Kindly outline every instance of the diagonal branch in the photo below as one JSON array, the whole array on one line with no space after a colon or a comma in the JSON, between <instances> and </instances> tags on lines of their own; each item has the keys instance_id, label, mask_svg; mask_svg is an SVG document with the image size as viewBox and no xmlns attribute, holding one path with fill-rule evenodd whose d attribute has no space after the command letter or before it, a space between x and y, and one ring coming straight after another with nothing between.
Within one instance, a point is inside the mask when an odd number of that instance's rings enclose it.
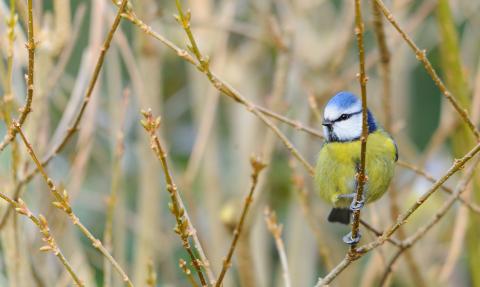
<instances>
[{"instance_id":1,"label":"diagonal branch","mask_svg":"<svg viewBox=\"0 0 480 287\"><path fill-rule=\"evenodd\" d=\"M415 52L416 57L423 65L425 69L441 92L444 96L452 105L461 118L467 124L469 128L475 136L478 142L480 140L480 133L471 119L468 114L468 111L460 105L460 104L452 95L438 75L431 64L426 55L426 50L420 50L416 44L413 41L400 26L391 13L385 5L382 0L374 0L384 15L387 19L398 32L407 43L411 49Z\"/></svg>"},{"instance_id":2,"label":"diagonal branch","mask_svg":"<svg viewBox=\"0 0 480 287\"><path fill-rule=\"evenodd\" d=\"M189 239L194 233L194 228L188 216L185 208L182 202L176 185L174 181L166 159L167 155L156 133L160 126L160 118L154 118L151 111L142 111L144 118L141 123L149 135L151 143L151 147L157 157L161 163L163 169L168 192L171 200L169 207L176 220L176 225L174 230L180 237L184 248L187 252L197 273L202 286L207 286L207 284L201 267L209 263L197 259L192 249ZM196 248L203 254L200 244Z\"/></svg>"}]
</instances>

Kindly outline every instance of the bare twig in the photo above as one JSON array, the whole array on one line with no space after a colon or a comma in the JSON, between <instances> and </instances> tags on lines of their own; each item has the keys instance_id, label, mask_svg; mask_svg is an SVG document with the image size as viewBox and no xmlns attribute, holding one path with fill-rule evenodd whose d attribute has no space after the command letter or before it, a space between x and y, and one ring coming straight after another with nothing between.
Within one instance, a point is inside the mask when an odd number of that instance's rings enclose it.
<instances>
[{"instance_id":1,"label":"bare twig","mask_svg":"<svg viewBox=\"0 0 480 287\"><path fill-rule=\"evenodd\" d=\"M169 205L170 210L176 219L176 224L174 231L178 234L182 241L182 245L189 255L189 256L196 271L202 286L208 286L202 270L203 263L201 260L197 259L191 247L189 239L195 231L189 219L186 215L185 207L180 203L180 196L170 171L166 158L167 155L156 133L160 126L160 118L154 118L151 111L142 111L144 118L141 123L149 135L151 143L151 147L160 162L161 162L165 177L168 192L170 196L171 202Z\"/></svg>"},{"instance_id":2,"label":"bare twig","mask_svg":"<svg viewBox=\"0 0 480 287\"><path fill-rule=\"evenodd\" d=\"M68 128L63 138L59 142L59 143L41 162L42 167L46 166L57 154L61 152L66 145L73 136L77 130L86 108L89 102L103 65L104 59L114 35L119 25L122 18L121 15L127 5L128 0L122 0L118 10L117 14L108 34L101 49L100 54L95 67L94 72L90 81L81 107L70 128ZM32 170L31 170L21 179L19 181L15 189L14 198L18 198L22 187L27 183L40 171L38 167ZM0 229L3 227L10 213L8 210L0 221ZM33 95L33 83L29 88L29 92L31 87ZM30 43L28 47L31 47ZM33 70L33 63L32 68Z\"/></svg>"},{"instance_id":3,"label":"bare twig","mask_svg":"<svg viewBox=\"0 0 480 287\"><path fill-rule=\"evenodd\" d=\"M386 267L384 272L380 280L379 286L386 286L386 285L389 280L388 280L393 271L394 266L397 261L403 253L404 251L404 249L399 249L390 260Z\"/></svg>"},{"instance_id":4,"label":"bare twig","mask_svg":"<svg viewBox=\"0 0 480 287\"><path fill-rule=\"evenodd\" d=\"M95 247L111 263L127 286L134 287L128 276L109 252L103 245L101 241L94 237L92 233L82 224L72 209L69 200L69 196L66 190L60 191L46 172L40 162L31 145L27 139L18 123L14 122L14 127L20 135L30 156L34 162L56 201L53 202L53 205L67 214L72 223L79 228L82 233L91 241L93 247Z\"/></svg>"},{"instance_id":5,"label":"bare twig","mask_svg":"<svg viewBox=\"0 0 480 287\"><path fill-rule=\"evenodd\" d=\"M357 38L359 54L359 81L361 89L362 111L362 134L360 139L361 143L360 166L359 164L358 172L356 176L357 188L354 200L357 205L363 200L364 186L367 180L365 172L365 166L367 147L368 130L367 121L367 94L366 85L368 80L365 71L365 55L363 39L364 27L362 18L360 0L355 0L355 33ZM352 238L357 238L359 234L360 216L360 209L353 211L353 219L351 235ZM355 252L355 243L350 249L351 254Z\"/></svg>"},{"instance_id":6,"label":"bare twig","mask_svg":"<svg viewBox=\"0 0 480 287\"><path fill-rule=\"evenodd\" d=\"M122 110L120 117L119 129L116 134L115 150L113 156L111 188L110 194L107 199L107 206L106 219L104 233L104 245L111 253L113 248L113 225L115 210L120 182L121 174L121 161L124 151L124 133L123 129L126 111L128 106L129 91L125 90L123 99ZM108 287L112 285L111 278L111 266L105 257L104 264L104 287Z\"/></svg>"},{"instance_id":7,"label":"bare twig","mask_svg":"<svg viewBox=\"0 0 480 287\"><path fill-rule=\"evenodd\" d=\"M184 13L179 2L177 2L177 8L180 9L177 19L185 30L191 43L190 42L189 48L195 56L195 58L186 51L177 47L176 45L159 34L153 31L151 27L142 22L131 10L123 14L124 17L140 28L144 32L158 40L171 49L176 52L177 55L197 68L200 72L204 73L215 88L224 95L243 105L248 111L252 113L268 126L282 142L295 158L299 160L309 173L313 176L314 172L314 168L298 151L283 133L249 100L210 70L208 58L203 57L199 50L190 28L190 13L184 14Z\"/></svg>"},{"instance_id":8,"label":"bare twig","mask_svg":"<svg viewBox=\"0 0 480 287\"><path fill-rule=\"evenodd\" d=\"M56 256L67 271L71 277L74 283L78 286L85 286L85 285L75 272L70 264L61 251L51 233L47 222L44 216L40 215L38 217L33 214L22 199L16 201L10 198L4 194L0 192L0 198L8 202L14 209L17 213L25 216L37 226L43 237L43 240L46 244L40 248L41 251L45 251L52 252Z\"/></svg>"},{"instance_id":9,"label":"bare twig","mask_svg":"<svg viewBox=\"0 0 480 287\"><path fill-rule=\"evenodd\" d=\"M401 160L397 162L399 166L400 166L410 170L420 175L424 178L432 183L434 183L437 181L433 176L413 165L408 163ZM458 197L458 200L464 205L472 212L479 214L480 214L480 206L479 206L473 202L472 202L468 199L464 198L462 195ZM444 185L443 184L440 188L444 191L450 194L454 194L454 191L448 187Z\"/></svg>"},{"instance_id":10,"label":"bare twig","mask_svg":"<svg viewBox=\"0 0 480 287\"><path fill-rule=\"evenodd\" d=\"M356 249L358 253L365 253L381 245L401 226L406 223L406 220L437 190L454 174L463 168L465 164L475 156L480 150L480 142L464 156L460 159L456 159L453 164L444 175L438 180L435 183L430 189L421 196L416 201L408 210L401 214L399 216L396 222L391 226L376 240L370 243L360 247Z\"/></svg>"},{"instance_id":11,"label":"bare twig","mask_svg":"<svg viewBox=\"0 0 480 287\"><path fill-rule=\"evenodd\" d=\"M343 260L324 277L323 278L319 278L316 285L314 286L317 287L326 286L331 282L342 272L352 263L354 259L348 254L347 254Z\"/></svg>"},{"instance_id":12,"label":"bare twig","mask_svg":"<svg viewBox=\"0 0 480 287\"><path fill-rule=\"evenodd\" d=\"M274 238L277 250L278 251L282 268L282 273L284 280L285 287L291 287L291 282L287 258L283 241L281 237L283 226L277 222L276 214L268 207L264 210L265 216L265 220L268 228L270 232Z\"/></svg>"},{"instance_id":13,"label":"bare twig","mask_svg":"<svg viewBox=\"0 0 480 287\"><path fill-rule=\"evenodd\" d=\"M380 9L387 19L392 25L399 33L409 46L415 53L416 57L423 65L429 75L445 97L452 105L463 121L467 124L469 128L475 136L478 142L480 140L480 133L473 122L469 116L468 111L461 106L461 105L452 95L438 75L432 66L426 55L426 50L420 50L410 37L406 33L400 26L391 13L385 5L382 0L374 0Z\"/></svg>"},{"instance_id":14,"label":"bare twig","mask_svg":"<svg viewBox=\"0 0 480 287\"><path fill-rule=\"evenodd\" d=\"M332 281L350 264L365 254L381 245L401 226L406 223L407 219L437 190L454 174L463 168L465 164L480 152L480 144L478 144L463 157L455 160L453 164L441 178L435 182L431 188L421 196L417 200L408 210L401 214L399 216L396 222L384 231L382 235L372 242L356 248L354 256L350 256L352 252L349 252L345 258L322 279L320 277L316 286L323 286L330 283Z\"/></svg>"},{"instance_id":15,"label":"bare twig","mask_svg":"<svg viewBox=\"0 0 480 287\"><path fill-rule=\"evenodd\" d=\"M198 285L195 280L195 279L192 275L191 271L188 267L187 262L183 259L179 259L179 266L180 268L187 277L188 280L192 286L193 287L198 287Z\"/></svg>"},{"instance_id":16,"label":"bare twig","mask_svg":"<svg viewBox=\"0 0 480 287\"><path fill-rule=\"evenodd\" d=\"M458 184L455 191L443 205L425 225L417 229L415 233L403 241L406 246L411 246L415 244L419 240L434 226L444 217L447 212L453 205L462 193L466 190L469 183L475 173L475 169L480 161L480 157L477 157L469 168L464 174L462 180Z\"/></svg>"},{"instance_id":17,"label":"bare twig","mask_svg":"<svg viewBox=\"0 0 480 287\"><path fill-rule=\"evenodd\" d=\"M292 181L295 188L300 198L300 203L305 217L310 228L315 236L317 248L320 256L327 269L332 269L334 266L331 259L330 251L325 241L325 237L317 224L317 220L310 206L308 197L307 192L305 189L304 178L300 175L294 174Z\"/></svg>"},{"instance_id":18,"label":"bare twig","mask_svg":"<svg viewBox=\"0 0 480 287\"><path fill-rule=\"evenodd\" d=\"M32 0L28 0L28 21L27 25L28 29L28 42L26 45L28 52L28 69L26 78L27 82L27 94L26 101L24 105L20 110L21 113L19 117L16 121L22 127L31 111L31 107L33 99L34 87L34 75L35 53L36 44L34 36L33 11L33 7ZM0 151L3 151L6 146L14 139L18 131L10 126L8 131L4 139L0 144Z\"/></svg>"},{"instance_id":19,"label":"bare twig","mask_svg":"<svg viewBox=\"0 0 480 287\"><path fill-rule=\"evenodd\" d=\"M231 264L231 260L233 256L234 251L241 233L243 226L251 204L253 200L253 195L257 185L260 172L266 167L266 164L262 162L259 158L254 156L250 159L251 167L252 165L251 184L250 190L245 200L242 209L240 218L236 225L233 234L233 238L229 250L225 259L224 260L222 268L218 278L215 283L215 286L218 287L222 286L222 282Z\"/></svg>"}]
</instances>

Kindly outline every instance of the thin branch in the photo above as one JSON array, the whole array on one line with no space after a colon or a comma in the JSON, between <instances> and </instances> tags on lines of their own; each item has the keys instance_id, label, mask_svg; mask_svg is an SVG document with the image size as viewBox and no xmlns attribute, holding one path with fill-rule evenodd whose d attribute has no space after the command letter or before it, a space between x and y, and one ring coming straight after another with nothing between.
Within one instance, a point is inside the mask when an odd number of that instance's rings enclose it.
<instances>
[{"instance_id":1,"label":"thin branch","mask_svg":"<svg viewBox=\"0 0 480 287\"><path fill-rule=\"evenodd\" d=\"M193 41L195 44L191 43L189 46L196 57L200 56L196 59L185 50L179 48L170 41L154 31L151 27L143 22L130 10L123 14L123 16L137 26L148 35L153 37L174 51L177 55L197 68L200 72L204 73L215 88L224 95L243 105L248 111L252 113L268 126L282 142L288 150L292 153L294 157L298 159L307 170L312 177L314 173L314 168L298 151L283 133L258 109L256 105L249 100L210 70L209 66L209 62L207 58L203 57L199 51L192 33L190 29L189 14L190 13L184 14L182 9L177 18L189 37L189 40ZM176 6L181 9L181 5Z\"/></svg>"},{"instance_id":2,"label":"thin branch","mask_svg":"<svg viewBox=\"0 0 480 287\"><path fill-rule=\"evenodd\" d=\"M441 220L453 205L455 202L466 189L472 178L475 173L475 169L480 161L480 157L477 157L474 162L465 173L463 177L457 186L455 191L443 205L425 225L417 229L417 231L406 239L404 241L405 246L411 246L415 244L419 240L434 226Z\"/></svg>"},{"instance_id":3,"label":"thin branch","mask_svg":"<svg viewBox=\"0 0 480 287\"><path fill-rule=\"evenodd\" d=\"M316 285L314 286L317 287L326 286L331 282L342 272L352 263L354 259L350 256L349 257L349 252L342 261L323 278L319 278Z\"/></svg>"},{"instance_id":4,"label":"thin branch","mask_svg":"<svg viewBox=\"0 0 480 287\"><path fill-rule=\"evenodd\" d=\"M26 101L24 105L20 110L21 113L19 117L16 121L22 127L31 111L31 107L33 99L34 91L34 75L35 53L36 44L34 36L33 13L33 7L32 0L28 0L28 19L27 23L28 31L28 41L26 45L28 52L28 69L26 77L27 83L27 94ZM14 139L18 131L10 126L9 125L9 129L4 139L0 144L0 151L3 151L8 144Z\"/></svg>"},{"instance_id":5,"label":"thin branch","mask_svg":"<svg viewBox=\"0 0 480 287\"><path fill-rule=\"evenodd\" d=\"M120 187L121 171L121 162L124 151L124 133L123 129L125 122L126 112L129 101L128 99L130 91L126 90L124 92L122 108L120 119L119 129L116 135L115 149L113 157L111 187L110 194L107 199L107 204L106 219L104 231L104 245L111 253L113 248L113 224L119 188ZM104 275L103 273L104 281L104 287L108 287L112 285L111 278L111 266L105 257L104 264Z\"/></svg>"},{"instance_id":6,"label":"thin branch","mask_svg":"<svg viewBox=\"0 0 480 287\"><path fill-rule=\"evenodd\" d=\"M183 259L179 259L179 266L180 268L187 277L188 280L192 286L193 287L198 287L198 285L195 280L195 279L192 274L190 269L188 267L187 262Z\"/></svg>"},{"instance_id":7,"label":"thin branch","mask_svg":"<svg viewBox=\"0 0 480 287\"><path fill-rule=\"evenodd\" d=\"M413 165L403 161L400 160L396 163L400 166L410 170L416 173L432 183L434 183L437 181L433 176L429 174L425 171ZM461 203L462 204L466 206L469 210L475 213L480 214L480 206L476 204L470 200L463 197L464 196L459 196L458 199ZM444 185L443 184L440 188L447 193L452 194L454 193L454 191L448 187Z\"/></svg>"},{"instance_id":8,"label":"thin branch","mask_svg":"<svg viewBox=\"0 0 480 287\"><path fill-rule=\"evenodd\" d=\"M181 239L183 247L187 251L198 276L202 286L208 286L202 270L203 263L198 259L197 259L191 247L189 239L192 235L194 229L189 219L186 215L186 210L180 200L180 196L170 171L166 158L167 155L156 133L160 126L160 118L154 118L151 111L142 111L144 118L141 123L149 135L151 143L151 147L161 164L163 169L168 192L170 196L171 202L169 205L170 210L176 219L176 225L174 229L175 233L177 233Z\"/></svg>"},{"instance_id":9,"label":"thin branch","mask_svg":"<svg viewBox=\"0 0 480 287\"><path fill-rule=\"evenodd\" d=\"M453 164L443 176L433 184L431 188L421 196L417 200L408 210L401 214L399 216L396 222L384 231L383 234L373 241L360 247L356 248L355 253L349 252L345 258L322 279L320 277L316 286L322 286L328 284L332 281L352 262L381 245L401 226L406 223L408 218L437 190L454 174L463 168L465 164L480 152L480 142L463 157L455 160Z\"/></svg>"},{"instance_id":10,"label":"thin branch","mask_svg":"<svg viewBox=\"0 0 480 287\"><path fill-rule=\"evenodd\" d=\"M270 232L274 238L277 250L279 254L282 269L282 273L284 280L285 287L289 287L292 286L291 283L290 275L288 266L288 262L283 241L281 237L283 226L277 223L276 213L272 211L268 206L264 211L265 215L265 220L268 228Z\"/></svg>"},{"instance_id":11,"label":"thin branch","mask_svg":"<svg viewBox=\"0 0 480 287\"><path fill-rule=\"evenodd\" d=\"M398 32L407 43L414 52L417 58L423 65L429 75L445 97L452 105L456 111L462 119L468 126L479 142L480 140L480 133L473 122L469 116L468 111L462 107L458 101L452 95L438 75L432 66L426 55L426 50L420 50L410 37L406 33L400 26L391 13L385 5L382 0L374 0L380 9L387 19Z\"/></svg>"},{"instance_id":12,"label":"thin branch","mask_svg":"<svg viewBox=\"0 0 480 287\"><path fill-rule=\"evenodd\" d=\"M363 40L364 26L361 13L360 0L355 0L355 32L357 40L359 53L359 81L361 89L362 111L362 134L360 138L361 144L360 164L358 170L358 172L356 176L357 188L354 200L357 205L363 200L364 187L367 180L365 172L365 167L367 147L368 130L367 119L367 94L366 85L368 80L365 71L365 53ZM360 209L358 209L353 212L353 221L352 225L351 238L356 238L359 236L360 214ZM350 250L351 254L355 252L355 244L352 244Z\"/></svg>"},{"instance_id":13,"label":"thin branch","mask_svg":"<svg viewBox=\"0 0 480 287\"><path fill-rule=\"evenodd\" d=\"M77 226L80 230L91 242L93 247L99 250L100 253L111 263L128 287L134 287L128 276L104 246L101 241L94 237L92 233L82 224L72 209L69 200L69 196L66 190L60 191L46 172L39 160L31 145L28 141L19 124L15 122L13 124L14 127L20 135L30 156L34 162L56 201L53 202L53 205L67 214L73 225Z\"/></svg>"},{"instance_id":14,"label":"thin branch","mask_svg":"<svg viewBox=\"0 0 480 287\"><path fill-rule=\"evenodd\" d=\"M233 234L233 238L229 250L225 259L224 258L222 269L215 283L215 286L218 287L222 286L222 282L224 278L226 273L231 265L231 260L233 256L234 251L241 233L247 215L251 204L253 200L253 195L257 185L260 172L266 167L266 164L262 162L259 158L252 156L250 160L251 166L252 166L251 183L250 191L245 199L242 209L240 218L236 225Z\"/></svg>"},{"instance_id":15,"label":"thin branch","mask_svg":"<svg viewBox=\"0 0 480 287\"><path fill-rule=\"evenodd\" d=\"M417 199L415 203L406 211L400 215L395 223L391 226L376 240L370 243L360 247L356 249L358 253L365 253L381 245L401 226L406 223L407 219L437 190L454 174L463 168L465 164L480 152L480 142L463 157L455 160L453 164L444 175L438 180L435 183L430 189Z\"/></svg>"},{"instance_id":16,"label":"thin branch","mask_svg":"<svg viewBox=\"0 0 480 287\"><path fill-rule=\"evenodd\" d=\"M377 236L381 236L383 232L378 231L377 229L372 226L367 222L362 219L360 219L360 224ZM395 246L400 248L400 249L404 248L403 244L404 243L394 238L389 238L386 240Z\"/></svg>"},{"instance_id":17,"label":"thin branch","mask_svg":"<svg viewBox=\"0 0 480 287\"><path fill-rule=\"evenodd\" d=\"M65 268L71 277L74 283L78 286L85 286L85 285L75 272L70 264L61 251L51 233L47 222L45 218L41 214L37 217L31 212L25 203L22 199L16 201L10 198L4 194L0 192L0 198L8 202L11 207L19 214L23 215L30 219L38 228L43 237L42 238L46 245L43 246L39 249L42 251L47 251L51 252L58 258L60 262Z\"/></svg>"},{"instance_id":18,"label":"thin branch","mask_svg":"<svg viewBox=\"0 0 480 287\"><path fill-rule=\"evenodd\" d=\"M480 157L478 157L469 169L464 175L462 179L456 188L454 193L434 215L430 221L424 226L417 229L415 233L406 239L402 241L403 248L398 251L392 258L389 263L384 273L380 282L380 286L385 286L386 283L389 276L393 271L393 266L400 257L403 252L405 252L424 236L425 236L430 229L434 226L444 217L447 212L459 198L462 193L467 189L468 184L474 175L475 169L480 161Z\"/></svg>"},{"instance_id":19,"label":"thin branch","mask_svg":"<svg viewBox=\"0 0 480 287\"><path fill-rule=\"evenodd\" d=\"M122 18L122 13L127 5L128 0L122 0L118 10L117 14L108 34L100 51L100 54L95 67L94 72L90 81L80 110L73 122L70 128L67 129L66 133L59 143L41 162L41 166L44 167L59 153L60 153L73 136L77 130L86 108L89 102L100 73L101 68L102 68L105 56L110 46L110 44ZM15 189L14 198L18 198L22 187L26 184L40 171L38 167L32 170L31 170L21 179L19 181ZM7 220L10 213L8 210L0 221L0 229L2 228ZM33 94L33 83L30 87ZM28 47L31 47L30 43Z\"/></svg>"},{"instance_id":20,"label":"thin branch","mask_svg":"<svg viewBox=\"0 0 480 287\"><path fill-rule=\"evenodd\" d=\"M389 280L391 273L392 275L394 265L403 253L406 250L404 249L399 249L395 254L390 260L386 267L384 272L380 280L379 286L384 287L382 286L386 286L386 285Z\"/></svg>"},{"instance_id":21,"label":"thin branch","mask_svg":"<svg viewBox=\"0 0 480 287\"><path fill-rule=\"evenodd\" d=\"M314 234L319 255L324 264L327 269L332 269L334 266L331 259L332 258L330 250L327 245L325 241L325 237L317 224L318 221L313 212L310 206L308 197L307 192L305 189L304 178L297 173L293 175L293 179L292 179L294 187L299 195L301 208L304 215L307 221L308 225Z\"/></svg>"},{"instance_id":22,"label":"thin branch","mask_svg":"<svg viewBox=\"0 0 480 287\"><path fill-rule=\"evenodd\" d=\"M390 52L387 43L384 29L383 20L379 8L375 2L371 0L373 15L373 29L377 40L380 57L380 75L382 79L383 83L382 90L382 105L384 113L384 126L387 131L390 132L392 131L392 122L393 118L391 106L391 83Z\"/></svg>"}]
</instances>

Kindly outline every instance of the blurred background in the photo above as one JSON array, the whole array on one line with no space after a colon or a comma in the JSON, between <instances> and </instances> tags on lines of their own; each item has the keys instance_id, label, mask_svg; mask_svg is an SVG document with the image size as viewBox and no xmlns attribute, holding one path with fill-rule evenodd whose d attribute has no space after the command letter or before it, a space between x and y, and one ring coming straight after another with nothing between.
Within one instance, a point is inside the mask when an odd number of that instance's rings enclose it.
<instances>
[{"instance_id":1,"label":"blurred background","mask_svg":"<svg viewBox=\"0 0 480 287\"><path fill-rule=\"evenodd\" d=\"M201 72L127 20L123 20L114 37L79 130L48 165L47 171L56 184L66 188L76 214L97 238L104 239L106 221L112 221L112 253L137 286L146 286L150 271L157 273L156 286L189 286L188 278L179 266L179 258L189 261L179 238L173 231L175 220L168 208L169 196L166 191L162 168L151 149L148 136L140 124L140 110L151 108L153 113L162 117L160 137L168 152L168 160L180 193L214 273L219 273L250 185L250 155L259 154L269 165L261 175L252 206L225 281L225 286L284 286L279 256L262 210L267 206L276 212L280 224L293 286L311 286L343 258L347 248L340 239L350 228L326 222L330 208L316 196L312 178L265 124L243 106L220 94ZM359 95L358 73L358 51L354 33L354 1L316 0L185 0L182 5L192 11L191 26L203 54L210 56L211 70L254 103L320 131L321 111L326 101L339 90L347 90ZM401 160L422 168L437 179L446 172L455 157L460 157L473 147L473 139L406 43L387 21L383 21L386 44L390 53L388 78L384 77L374 23L371 1L362 1L365 30L366 62L368 77L368 105L378 120L397 140ZM33 4L36 47L34 94L31 112L23 128L39 158L44 158L59 144L79 109L95 66L101 47L118 8L108 0L36 0ZM391 274L385 278L385 269L397 249L387 243L371 252L353 264L333 282L335 286L480 286L480 215L457 203L447 215L421 240L398 259ZM391 0L384 1L400 24L420 48L424 49L437 72L478 125L480 113L480 1L460 0ZM0 286L72 286L70 278L53 254L38 251L43 244L36 226L22 216L15 214L6 219L1 228ZM44 214L60 248L87 286L102 286L111 279L110 286L123 286L117 273L105 273L104 258L61 212L51 205L52 197L40 175L21 187L21 197L35 214ZM7 133L6 113L16 118L26 96L25 76L28 64L26 19L27 0L0 0L0 90L2 105L1 137ZM432 184L399 165L390 192L362 212L362 217L379 230L384 230ZM133 0L131 4L137 16L159 33L184 49L189 39L172 15L177 14L175 1ZM18 137L0 155L0 191L13 197L18 183L35 166ZM315 163L322 139L275 121L280 129L311 164ZM410 235L430 219L449 195L439 189L394 237L401 239ZM479 176L463 197L473 203L480 203ZM113 192L117 196L113 216L108 220L108 199ZM375 239L375 235L363 229L362 243ZM9 26L13 3L18 22ZM1 201L0 216L4 217L9 205ZM454 176L446 185L454 188L460 176ZM9 78L9 57L12 64Z\"/></svg>"}]
</instances>

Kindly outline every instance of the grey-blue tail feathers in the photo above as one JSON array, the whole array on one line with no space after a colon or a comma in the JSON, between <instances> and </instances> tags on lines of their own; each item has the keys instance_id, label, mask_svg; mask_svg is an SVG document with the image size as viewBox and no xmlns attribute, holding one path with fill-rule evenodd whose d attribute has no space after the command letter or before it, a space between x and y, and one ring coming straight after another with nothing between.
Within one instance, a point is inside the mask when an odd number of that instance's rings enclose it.
<instances>
[{"instance_id":1,"label":"grey-blue tail feathers","mask_svg":"<svg viewBox=\"0 0 480 287\"><path fill-rule=\"evenodd\" d=\"M350 209L346 208L333 208L330 213L328 217L328 221L331 222L336 222L341 223L347 225L350 223L351 213Z\"/></svg>"}]
</instances>

